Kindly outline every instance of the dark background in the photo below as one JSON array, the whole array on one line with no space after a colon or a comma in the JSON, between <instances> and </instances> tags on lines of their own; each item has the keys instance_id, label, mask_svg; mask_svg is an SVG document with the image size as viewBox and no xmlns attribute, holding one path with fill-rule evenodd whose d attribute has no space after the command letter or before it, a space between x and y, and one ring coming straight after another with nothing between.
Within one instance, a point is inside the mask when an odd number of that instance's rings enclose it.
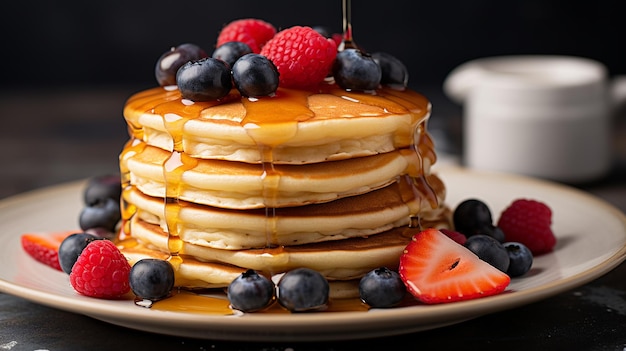
<instances>
[{"instance_id":1,"label":"dark background","mask_svg":"<svg viewBox=\"0 0 626 351\"><path fill-rule=\"evenodd\" d=\"M125 100L134 92L155 86L154 67L159 56L171 47L186 42L193 42L212 52L219 30L232 20L251 17L264 19L280 29L296 25L322 25L340 33L342 27L341 0L293 1L259 1L243 0L209 1L120 0L102 1L51 0L5 1L0 7L0 117L0 148L7 151L0 153L0 198L51 185L119 170L118 155L128 136L122 113ZM621 34L624 30L623 15L616 0L599 0L581 3L562 0L436 0L426 1L404 0L352 0L352 20L355 42L370 52L385 51L401 59L408 67L410 74L409 85L429 98L434 107L429 126L441 159L450 155L454 161L461 153L462 138L461 107L448 100L442 90L443 81L451 70L465 61L485 56L513 54L561 54L582 56L598 60L606 65L610 75L626 75L626 52Z\"/></svg>"},{"instance_id":2,"label":"dark background","mask_svg":"<svg viewBox=\"0 0 626 351\"><path fill-rule=\"evenodd\" d=\"M341 0L283 1L166 1L160 0L66 1L31 0L5 2L0 23L2 74L0 78L0 89L30 88L74 85L131 85L143 88L154 85L153 67L161 53L173 46L185 42L194 42L212 52L219 28L237 18L254 17L266 20L280 28L296 25L325 25L339 32L342 26ZM403 60L410 70L410 86L440 85L448 72L460 63L478 57L505 54L569 54L593 58L606 64L611 75L626 73L626 59L623 37L619 34L624 31L623 14L618 8L619 1L603 0L576 2L561 0L484 0L464 1L437 0L433 1L397 0L374 1L366 0L352 0L352 12L355 41L369 51L386 51Z\"/></svg>"}]
</instances>

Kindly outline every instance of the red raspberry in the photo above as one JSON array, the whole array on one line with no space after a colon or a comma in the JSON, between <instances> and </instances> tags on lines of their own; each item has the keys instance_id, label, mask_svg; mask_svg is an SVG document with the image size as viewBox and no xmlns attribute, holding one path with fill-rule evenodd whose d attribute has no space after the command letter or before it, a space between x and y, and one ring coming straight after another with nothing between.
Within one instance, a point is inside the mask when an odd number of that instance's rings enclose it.
<instances>
[{"instance_id":1,"label":"red raspberry","mask_svg":"<svg viewBox=\"0 0 626 351\"><path fill-rule=\"evenodd\" d=\"M498 227L504 232L506 241L511 242L518 242L527 246L534 255L551 252L556 243L556 238L553 233L551 228L552 218L552 211L547 205L539 201L528 199L517 199L510 204L501 214L497 224Z\"/></svg>"},{"instance_id":2,"label":"red raspberry","mask_svg":"<svg viewBox=\"0 0 626 351\"><path fill-rule=\"evenodd\" d=\"M310 27L294 26L278 33L262 48L261 53L274 63L280 73L280 86L290 88L304 88L314 86L323 81L330 71L337 53L337 47L334 41L325 37Z\"/></svg>"},{"instance_id":3,"label":"red raspberry","mask_svg":"<svg viewBox=\"0 0 626 351\"><path fill-rule=\"evenodd\" d=\"M129 279L129 275L131 267L125 257L119 250L114 243L108 240L96 240L89 243L81 253L73 267L69 277L71 285L78 293L92 297L109 299L118 298L130 291Z\"/></svg>"},{"instance_id":4,"label":"red raspberry","mask_svg":"<svg viewBox=\"0 0 626 351\"><path fill-rule=\"evenodd\" d=\"M223 27L218 36L216 47L230 41L237 41L246 43L254 53L260 53L261 49L265 43L273 37L276 33L275 27L269 23L259 19L248 18L233 21Z\"/></svg>"},{"instance_id":5,"label":"red raspberry","mask_svg":"<svg viewBox=\"0 0 626 351\"><path fill-rule=\"evenodd\" d=\"M456 242L462 245L464 245L467 240L467 237L463 234L459 232L449 229L442 228L440 231L447 236Z\"/></svg>"}]
</instances>

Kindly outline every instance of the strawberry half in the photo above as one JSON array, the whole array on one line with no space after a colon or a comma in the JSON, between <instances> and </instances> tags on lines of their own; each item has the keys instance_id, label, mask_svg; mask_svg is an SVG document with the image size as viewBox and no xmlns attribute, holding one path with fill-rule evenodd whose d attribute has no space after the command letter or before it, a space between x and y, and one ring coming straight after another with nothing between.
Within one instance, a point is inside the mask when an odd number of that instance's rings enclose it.
<instances>
[{"instance_id":1,"label":"strawberry half","mask_svg":"<svg viewBox=\"0 0 626 351\"><path fill-rule=\"evenodd\" d=\"M61 232L56 232L46 233L45 235L32 233L26 233L21 236L21 245L25 252L29 254L32 258L62 272L58 258L58 250L60 245L65 238L71 234L75 233L77 231L63 231Z\"/></svg>"},{"instance_id":2,"label":"strawberry half","mask_svg":"<svg viewBox=\"0 0 626 351\"><path fill-rule=\"evenodd\" d=\"M510 281L510 277L481 259L469 250L456 242L438 230L432 229L426 229L415 235L405 249L400 258L399 273L409 292L423 303L432 304L443 303L466 300L495 295L505 290Z\"/></svg>"}]
</instances>

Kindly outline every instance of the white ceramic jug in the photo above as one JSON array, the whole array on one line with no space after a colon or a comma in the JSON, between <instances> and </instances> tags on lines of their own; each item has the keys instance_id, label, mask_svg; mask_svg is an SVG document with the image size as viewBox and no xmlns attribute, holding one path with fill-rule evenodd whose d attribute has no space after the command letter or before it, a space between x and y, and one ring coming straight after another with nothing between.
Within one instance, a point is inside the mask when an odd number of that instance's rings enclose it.
<instances>
[{"instance_id":1,"label":"white ceramic jug","mask_svg":"<svg viewBox=\"0 0 626 351\"><path fill-rule=\"evenodd\" d=\"M443 88L446 95L463 106L463 161L466 167L489 170L516 173L570 183L591 181L604 175L610 170L612 159L610 150L611 136L612 104L606 67L599 62L580 57L530 55L490 57L470 61L454 69L445 80Z\"/></svg>"}]
</instances>

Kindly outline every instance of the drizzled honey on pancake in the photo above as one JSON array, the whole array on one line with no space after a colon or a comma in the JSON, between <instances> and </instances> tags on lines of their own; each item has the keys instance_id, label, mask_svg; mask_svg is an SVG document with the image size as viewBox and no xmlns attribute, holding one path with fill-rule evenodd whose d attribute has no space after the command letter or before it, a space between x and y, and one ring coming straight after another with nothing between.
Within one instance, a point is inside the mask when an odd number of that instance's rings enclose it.
<instances>
[{"instance_id":1,"label":"drizzled honey on pancake","mask_svg":"<svg viewBox=\"0 0 626 351\"><path fill-rule=\"evenodd\" d=\"M191 154L185 151L185 124L203 117L203 110L224 106L225 116L239 104L243 105L244 115L212 120L214 124L231 124L245 131L257 148L260 159L256 160L262 167L262 188L268 203L274 198L280 178L280 173L275 171L274 150L294 142L306 145L306 141L299 141L297 131L302 125L319 121L343 119L356 124L355 119L384 119L390 116L403 116L406 126L395 130L390 135L394 148L406 148L402 152L410 161L404 173L413 179L414 187L413 191L417 191L431 203L431 207L437 207L437 198L424 179L424 158L431 164L435 161L434 147L426 129L426 120L430 112L429 102L422 96L409 90L400 91L384 88L374 94L348 92L333 85L320 85L319 92L280 89L275 97L268 97L252 101L234 92L221 101L201 102L192 102L183 99L177 91L163 88L155 88L138 94L130 98L125 108L125 116L128 122L132 139L125 147L120 158L126 158L127 154L137 152L137 140L144 139L144 128L139 120L144 116L159 116L171 140L172 154L164 165L168 203L167 218L171 223L170 234L176 236L175 218L177 211L176 204L184 184L180 178L186 170L193 169L202 155ZM307 100L309 96L320 97L325 98L329 95L341 98L359 106L373 107L377 109L365 109L364 115L357 115L344 106L345 111L339 111L342 107L325 106L327 114L318 114L309 109ZM273 217L269 209L268 222ZM315 144L321 143L316 139Z\"/></svg>"},{"instance_id":2,"label":"drizzled honey on pancake","mask_svg":"<svg viewBox=\"0 0 626 351\"><path fill-rule=\"evenodd\" d=\"M248 253L271 255L280 241L277 227L281 217L276 205L283 173L279 168L284 164L303 165L324 163L339 167L342 159L365 159L377 153L399 152L406 161L406 167L392 180L399 197L409 208L404 226L418 226L420 218L429 211L444 217L441 202L446 191L442 183L435 190L429 183L430 167L436 160L433 143L425 127L431 110L429 101L414 91L382 88L373 93L348 92L331 83L323 83L315 90L278 89L276 96L251 99L242 96L235 91L219 101L193 102L184 99L175 87L159 87L135 94L128 101L123 111L129 127L130 139L119 156L125 200L135 188L125 161L143 152L147 146L161 148L170 154L161 162L164 184L162 218L165 222L164 231L167 235L166 253L175 267L185 262L179 254L186 244L178 231L187 224L181 222L180 212L191 203L180 198L189 185L183 179L187 172L193 171L205 159L217 158L223 162L244 163L258 167L265 220L262 228L257 228L265 237L265 249L256 247ZM194 148L186 148L203 137L225 143L239 143L242 148L253 145L257 152L254 158L230 160L228 156L194 152ZM123 201L123 226L119 237L123 240L134 236L130 218L138 211L135 203ZM342 150L345 140L348 144L360 138L371 140L371 150L363 154L348 147ZM304 153L298 160L276 160L276 154L287 149L292 153ZM224 125L231 134L220 135L225 130L218 128L213 133L210 127ZM322 146L334 142L336 146L330 153ZM306 150L319 150L309 160L306 156ZM207 124L206 128L193 128L194 124ZM355 279L353 272L346 275L345 279ZM281 272L266 270L270 275ZM305 244L299 250L309 250ZM299 249L296 245L286 251ZM210 261L205 255L201 260ZM232 262L219 262L228 265Z\"/></svg>"}]
</instances>

